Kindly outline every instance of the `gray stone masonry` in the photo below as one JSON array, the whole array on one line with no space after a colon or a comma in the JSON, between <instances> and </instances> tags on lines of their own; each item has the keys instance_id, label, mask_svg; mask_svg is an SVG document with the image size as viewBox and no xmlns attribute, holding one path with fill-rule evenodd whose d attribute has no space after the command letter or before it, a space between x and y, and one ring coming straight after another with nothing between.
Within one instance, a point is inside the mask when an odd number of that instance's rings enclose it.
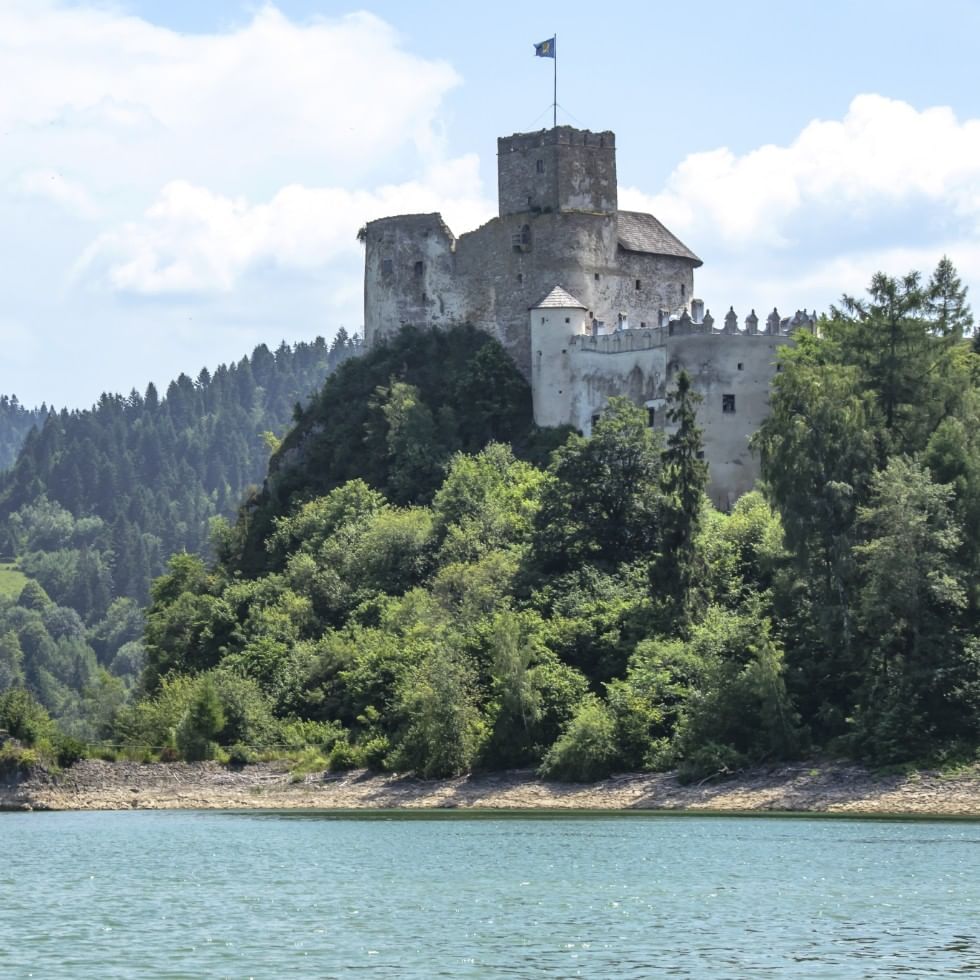
<instances>
[{"instance_id":1,"label":"gray stone masonry","mask_svg":"<svg viewBox=\"0 0 980 980\"><path fill-rule=\"evenodd\" d=\"M702 261L652 215L618 210L614 134L562 127L498 139L499 215L477 229L456 237L438 213L405 215L370 221L365 228L365 341L368 346L410 324L433 328L469 323L498 338L531 383L536 421L542 425L570 424L587 434L613 395L624 395L647 409L651 426L665 428L665 396L679 370L686 370L704 400L699 412L710 470L709 492L716 505L726 509L755 483L759 468L749 449L749 439L767 415L769 385L777 370L776 354L797 329L813 329L815 318L804 311L784 320L775 309L761 320L752 310L739 330L737 313L731 307L718 323L694 294L694 271Z\"/></svg>"}]
</instances>

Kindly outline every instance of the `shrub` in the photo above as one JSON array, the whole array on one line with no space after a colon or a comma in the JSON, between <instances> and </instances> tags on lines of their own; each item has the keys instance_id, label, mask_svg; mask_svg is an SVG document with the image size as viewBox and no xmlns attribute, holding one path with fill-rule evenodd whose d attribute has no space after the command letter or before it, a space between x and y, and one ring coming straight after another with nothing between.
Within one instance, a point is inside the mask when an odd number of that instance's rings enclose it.
<instances>
[{"instance_id":1,"label":"shrub","mask_svg":"<svg viewBox=\"0 0 980 980\"><path fill-rule=\"evenodd\" d=\"M328 757L328 769L333 772L350 770L357 767L357 755L355 749L345 738L337 741L331 750Z\"/></svg>"},{"instance_id":2,"label":"shrub","mask_svg":"<svg viewBox=\"0 0 980 980\"><path fill-rule=\"evenodd\" d=\"M606 705L593 695L589 695L579 706L564 732L546 753L538 774L547 779L589 782L604 778L612 772L617 759L616 726L614 718Z\"/></svg>"},{"instance_id":3,"label":"shrub","mask_svg":"<svg viewBox=\"0 0 980 980\"><path fill-rule=\"evenodd\" d=\"M45 708L37 702L30 692L23 688L12 688L0 695L0 729L6 730L12 737L28 746L51 740L55 736L56 728Z\"/></svg>"},{"instance_id":4,"label":"shrub","mask_svg":"<svg viewBox=\"0 0 980 980\"><path fill-rule=\"evenodd\" d=\"M205 678L190 703L176 731L177 746L186 761L199 761L213 759L217 749L216 737L225 725L225 715L215 686L210 678Z\"/></svg>"},{"instance_id":5,"label":"shrub","mask_svg":"<svg viewBox=\"0 0 980 980\"><path fill-rule=\"evenodd\" d=\"M86 744L78 739L71 736L62 736L57 739L55 747L57 764L62 768L68 768L88 755Z\"/></svg>"},{"instance_id":6,"label":"shrub","mask_svg":"<svg viewBox=\"0 0 980 980\"><path fill-rule=\"evenodd\" d=\"M388 768L387 760L391 747L388 737L383 736L376 736L369 739L359 746L360 764L373 771L382 771Z\"/></svg>"},{"instance_id":7,"label":"shrub","mask_svg":"<svg viewBox=\"0 0 980 980\"><path fill-rule=\"evenodd\" d=\"M0 777L25 774L40 763L37 751L32 748L26 748L12 740L0 746Z\"/></svg>"}]
</instances>

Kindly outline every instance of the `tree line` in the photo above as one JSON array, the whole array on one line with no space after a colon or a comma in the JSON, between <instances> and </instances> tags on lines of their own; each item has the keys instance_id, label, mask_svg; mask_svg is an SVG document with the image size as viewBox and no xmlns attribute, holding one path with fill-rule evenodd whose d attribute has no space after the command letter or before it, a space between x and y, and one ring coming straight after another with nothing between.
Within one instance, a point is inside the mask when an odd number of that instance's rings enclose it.
<instances>
[{"instance_id":1,"label":"tree line","mask_svg":"<svg viewBox=\"0 0 980 980\"><path fill-rule=\"evenodd\" d=\"M724 515L707 502L694 393L685 374L671 379L666 441L629 402L613 398L590 437L552 432L549 448L521 413L486 403L505 390L527 411L528 393L491 341L472 332L406 333L334 375L284 442L263 494L247 503L235 524L218 529L217 563L182 554L155 584L147 619L143 699L117 717L124 736L196 754L259 752L265 743L307 740L337 769L358 764L436 775L531 764L552 777L591 778L619 769L679 768L690 776L729 772L748 764L830 751L877 763L972 758L980 732L980 627L976 581L980 554L979 362L970 342L972 318L954 268L945 258L931 277L875 275L866 298L847 297L781 357L768 419L755 438L764 483ZM490 363L496 381L480 398L457 396Z\"/></svg>"},{"instance_id":2,"label":"tree line","mask_svg":"<svg viewBox=\"0 0 980 980\"><path fill-rule=\"evenodd\" d=\"M195 382L183 374L160 395L151 383L144 394L104 395L87 411L23 411L15 398L0 398L0 434L13 438L10 418L24 423L26 431L14 465L0 476L0 554L31 580L21 594L0 594L0 689L23 687L73 736L93 739L111 734L105 719L128 699L143 666L143 611L152 581L175 550L207 551L211 521L218 515L233 515L247 486L261 480L277 438L337 365L360 352L360 341L342 329L329 346L323 339L270 350L262 344L237 363L199 372Z\"/></svg>"},{"instance_id":3,"label":"tree line","mask_svg":"<svg viewBox=\"0 0 980 980\"><path fill-rule=\"evenodd\" d=\"M476 330L406 331L333 373L274 453L264 488L246 497L236 519L213 524L213 560L181 551L153 584L143 637L145 661L134 699L105 712L103 725L114 738L168 757L246 759L293 752L335 769L365 766L435 776L530 765L551 778L591 779L618 770L678 768L686 778L728 773L747 765L828 752L878 764L972 760L980 742L980 503L980 368L966 292L946 258L931 275L874 276L866 297L846 297L780 357L768 419L754 438L764 480L725 514L707 501L696 395L683 372L669 379L667 434L650 429L645 411L613 398L588 439L567 430L537 431L530 420L530 391L499 345Z\"/></svg>"}]
</instances>

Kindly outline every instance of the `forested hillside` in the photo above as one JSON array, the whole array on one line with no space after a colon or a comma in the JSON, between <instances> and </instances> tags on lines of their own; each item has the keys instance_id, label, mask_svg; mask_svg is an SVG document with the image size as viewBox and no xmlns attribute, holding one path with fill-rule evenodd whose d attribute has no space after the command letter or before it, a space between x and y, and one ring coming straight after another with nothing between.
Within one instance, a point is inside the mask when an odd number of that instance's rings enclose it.
<instances>
[{"instance_id":1,"label":"forested hillside","mask_svg":"<svg viewBox=\"0 0 980 980\"><path fill-rule=\"evenodd\" d=\"M46 405L33 409L27 409L20 405L16 395L0 395L0 472L9 469L13 464L31 428L36 426L41 428L50 410Z\"/></svg>"},{"instance_id":2,"label":"forested hillside","mask_svg":"<svg viewBox=\"0 0 980 980\"><path fill-rule=\"evenodd\" d=\"M730 772L745 764L828 750L880 763L972 757L980 742L980 362L965 339L973 323L951 265L944 260L932 278L875 276L867 299L848 298L820 323L820 334L784 351L772 398L772 415L756 439L766 483L724 515L706 501L694 396L683 373L672 380L666 444L626 400L613 400L589 439L568 433L545 466L523 458L502 440L534 443L524 424L528 395L488 341L468 353L462 333L407 334L338 373L283 443L268 487L223 534L219 563L181 555L155 584L146 627L145 699L116 716L119 736L194 758L310 745L334 769L359 764L442 776L478 767L537 765L545 775L589 779L617 769L679 767L691 776ZM488 363L501 372L492 387L477 380ZM464 379L476 379L470 391L500 403L460 397Z\"/></svg>"},{"instance_id":3,"label":"forested hillside","mask_svg":"<svg viewBox=\"0 0 980 980\"><path fill-rule=\"evenodd\" d=\"M88 739L108 737L113 716L129 697L143 667L143 611L152 578L160 573L174 550L207 551L210 521L221 514L233 515L248 484L261 480L276 439L336 366L361 351L359 342L342 331L329 348L323 341L281 347L273 354L263 345L238 363L199 373L196 382L182 374L161 397L151 384L144 395L102 396L92 410L54 413L29 437L12 470L0 477L0 554L16 561L0 563L0 690L25 688L67 733ZM23 418L12 400L3 402L14 417Z\"/></svg>"},{"instance_id":4,"label":"forested hillside","mask_svg":"<svg viewBox=\"0 0 980 980\"><path fill-rule=\"evenodd\" d=\"M234 513L247 486L263 478L270 451L300 405L319 389L330 370L360 348L343 333L329 349L322 339L292 347L282 344L273 354L263 345L237 363L199 372L195 381L183 374L160 395L151 383L144 394L134 391L127 396L103 394L92 409L53 413L42 427L27 439L13 467L0 477L0 551L17 555L22 569L37 579L54 601L74 608L88 624L101 618L115 596L145 601L151 579L162 571L167 557L177 551L206 552L211 518Z\"/></svg>"}]
</instances>

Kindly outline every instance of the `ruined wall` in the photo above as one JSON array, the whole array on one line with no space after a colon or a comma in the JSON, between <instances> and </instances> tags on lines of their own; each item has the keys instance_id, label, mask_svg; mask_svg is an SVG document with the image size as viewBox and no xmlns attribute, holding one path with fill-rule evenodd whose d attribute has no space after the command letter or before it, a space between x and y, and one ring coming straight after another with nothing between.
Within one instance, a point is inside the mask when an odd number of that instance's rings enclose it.
<instances>
[{"instance_id":1,"label":"ruined wall","mask_svg":"<svg viewBox=\"0 0 980 980\"><path fill-rule=\"evenodd\" d=\"M457 288L454 259L455 239L438 213L383 218L367 224L364 235L365 257L365 298L364 329L365 343L369 346L381 337L396 333L404 324L442 326L465 322L468 314L464 296Z\"/></svg>"}]
</instances>

